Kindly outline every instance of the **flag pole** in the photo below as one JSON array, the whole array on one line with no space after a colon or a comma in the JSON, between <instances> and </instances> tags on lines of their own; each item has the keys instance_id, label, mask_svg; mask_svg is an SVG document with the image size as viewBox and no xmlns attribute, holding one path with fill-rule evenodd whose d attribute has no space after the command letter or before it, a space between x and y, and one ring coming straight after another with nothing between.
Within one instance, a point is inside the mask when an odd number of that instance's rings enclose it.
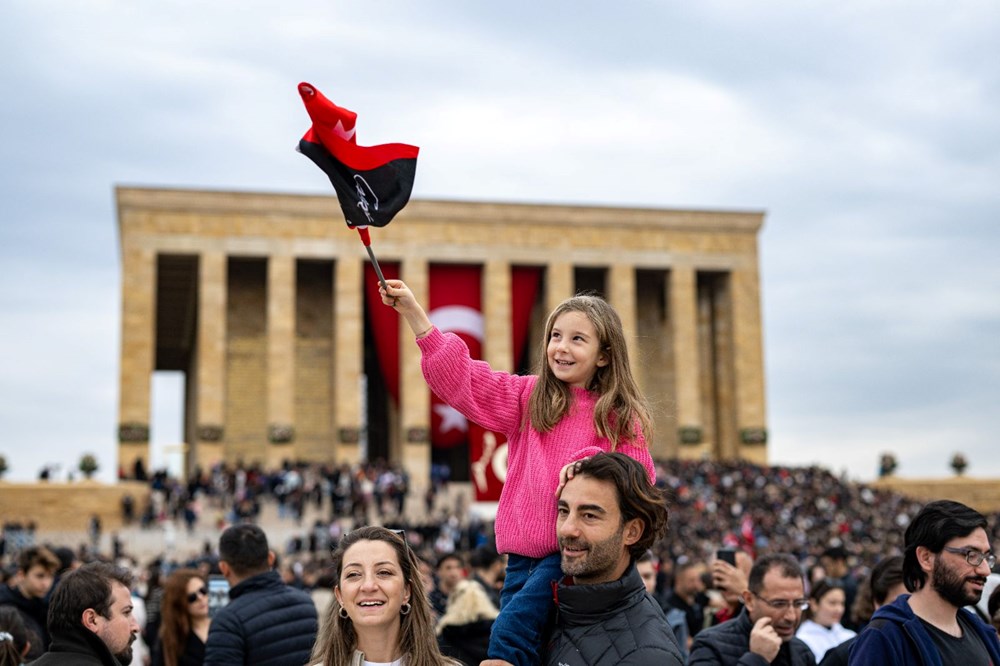
<instances>
[{"instance_id":1,"label":"flag pole","mask_svg":"<svg viewBox=\"0 0 1000 666\"><path fill-rule=\"evenodd\" d=\"M369 257L383 290L388 291L388 287L380 267L371 247L370 235L367 226L358 226L356 228Z\"/></svg>"}]
</instances>

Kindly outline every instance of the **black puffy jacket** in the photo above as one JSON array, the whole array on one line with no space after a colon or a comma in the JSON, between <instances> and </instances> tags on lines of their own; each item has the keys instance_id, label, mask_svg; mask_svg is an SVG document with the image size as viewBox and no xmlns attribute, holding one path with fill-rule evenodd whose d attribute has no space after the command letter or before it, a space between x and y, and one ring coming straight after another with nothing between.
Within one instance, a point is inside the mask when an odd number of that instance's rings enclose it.
<instances>
[{"instance_id":1,"label":"black puffy jacket","mask_svg":"<svg viewBox=\"0 0 1000 666\"><path fill-rule=\"evenodd\" d=\"M573 585L563 581L555 587L557 610L556 622L547 651L547 665L552 666L682 666L684 662L674 636L659 605L646 592L641 578L633 563L623 576L614 582L591 585Z\"/></svg>"},{"instance_id":2,"label":"black puffy jacket","mask_svg":"<svg viewBox=\"0 0 1000 666\"><path fill-rule=\"evenodd\" d=\"M695 637L688 662L689 666L767 666L769 662L762 656L749 651L749 643L752 624L745 608L739 616L723 623L702 631ZM791 664L791 666L815 666L814 655L808 646L798 638L793 638L788 642L783 644L773 664Z\"/></svg>"},{"instance_id":3,"label":"black puffy jacket","mask_svg":"<svg viewBox=\"0 0 1000 666\"><path fill-rule=\"evenodd\" d=\"M232 588L228 605L221 609L212 621L205 650L204 666L237 666L241 664L263 666L301 666L307 663L316 637L318 628L316 607L310 597L304 592L285 585L277 572L270 571L244 580Z\"/></svg>"}]
</instances>

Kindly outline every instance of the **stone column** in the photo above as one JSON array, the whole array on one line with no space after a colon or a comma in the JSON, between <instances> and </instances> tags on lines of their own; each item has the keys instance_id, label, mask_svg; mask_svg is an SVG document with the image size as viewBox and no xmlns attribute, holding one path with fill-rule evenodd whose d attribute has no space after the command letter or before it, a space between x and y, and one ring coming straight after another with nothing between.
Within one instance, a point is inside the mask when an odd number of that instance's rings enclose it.
<instances>
[{"instance_id":1,"label":"stone column","mask_svg":"<svg viewBox=\"0 0 1000 666\"><path fill-rule=\"evenodd\" d=\"M400 417L401 433L400 440L401 452L392 451L394 459L406 461L414 487L411 493L413 497L421 497L430 482L431 445L430 438L430 391L420 369L420 352L414 341L414 334L401 316L400 319L400 360L401 412ZM401 267L402 278L412 291L417 301L425 307L429 308L429 266L425 258L409 258L403 260Z\"/></svg>"},{"instance_id":2,"label":"stone column","mask_svg":"<svg viewBox=\"0 0 1000 666\"><path fill-rule=\"evenodd\" d=\"M626 343L628 347L628 354L633 376L638 376L638 369L641 363L639 356L641 351L637 346L636 338L637 330L636 277L635 269L632 265L616 263L610 266L608 285L609 301L618 313L622 322Z\"/></svg>"},{"instance_id":3,"label":"stone column","mask_svg":"<svg viewBox=\"0 0 1000 666\"><path fill-rule=\"evenodd\" d=\"M267 464L273 467L279 466L283 459L294 458L294 447L290 445L294 440L294 376L295 348L294 344L295 326L295 257L288 255L273 255L268 259L267 278L268 430L268 438L271 443L268 447Z\"/></svg>"},{"instance_id":4,"label":"stone column","mask_svg":"<svg viewBox=\"0 0 1000 666\"><path fill-rule=\"evenodd\" d=\"M546 317L564 300L574 295L575 291L573 265L567 262L552 262L547 265L546 270Z\"/></svg>"},{"instance_id":5,"label":"stone column","mask_svg":"<svg viewBox=\"0 0 1000 666\"><path fill-rule=\"evenodd\" d=\"M714 377L714 458L718 460L734 460L739 459L738 429L737 424L735 378L733 312L731 275L718 275L712 280L711 312L709 329L714 332L714 338L708 342L712 347L715 361L713 365Z\"/></svg>"},{"instance_id":6,"label":"stone column","mask_svg":"<svg viewBox=\"0 0 1000 666\"><path fill-rule=\"evenodd\" d=\"M196 419L195 439L192 453L195 463L205 469L224 459L222 443L224 436L225 416L226 336L227 273L227 256L222 252L204 252L200 257L198 311L196 377L195 389L196 393L195 415Z\"/></svg>"},{"instance_id":7,"label":"stone column","mask_svg":"<svg viewBox=\"0 0 1000 666\"><path fill-rule=\"evenodd\" d=\"M731 292L736 402L736 418L740 441L739 452L741 458L765 465L767 461L767 441L762 332L759 285L759 276L755 262L752 267L733 271L731 275Z\"/></svg>"},{"instance_id":8,"label":"stone column","mask_svg":"<svg viewBox=\"0 0 1000 666\"><path fill-rule=\"evenodd\" d=\"M341 256L335 260L334 271L333 364L334 380L332 405L337 445L334 458L337 463L355 463L360 461L361 408L365 397L360 390L363 371L364 346L363 337L364 326L363 315L363 261L356 256Z\"/></svg>"},{"instance_id":9,"label":"stone column","mask_svg":"<svg viewBox=\"0 0 1000 666\"><path fill-rule=\"evenodd\" d=\"M122 247L122 303L119 412L118 421L118 463L131 477L136 459L142 460L146 473L150 472L149 436L150 432L150 389L155 360L156 254L153 250L133 247Z\"/></svg>"},{"instance_id":10,"label":"stone column","mask_svg":"<svg viewBox=\"0 0 1000 666\"><path fill-rule=\"evenodd\" d=\"M483 277L483 293L482 297L484 325L483 359L495 370L509 372L513 372L511 270L509 262L501 260L488 260L484 266Z\"/></svg>"},{"instance_id":11,"label":"stone column","mask_svg":"<svg viewBox=\"0 0 1000 666\"><path fill-rule=\"evenodd\" d=\"M677 380L676 393L676 408L679 449L678 456L686 458L699 458L704 450L702 417L700 405L700 382L697 328L697 285L696 272L692 266L673 266L669 275L669 314L673 345L674 366Z\"/></svg>"}]
</instances>

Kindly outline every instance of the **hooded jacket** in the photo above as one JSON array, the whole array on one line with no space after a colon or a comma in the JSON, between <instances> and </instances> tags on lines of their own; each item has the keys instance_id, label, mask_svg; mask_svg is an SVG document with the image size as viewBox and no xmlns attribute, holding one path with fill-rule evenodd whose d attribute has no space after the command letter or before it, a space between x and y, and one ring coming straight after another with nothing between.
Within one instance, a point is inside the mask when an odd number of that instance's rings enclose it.
<instances>
[{"instance_id":1,"label":"hooded jacket","mask_svg":"<svg viewBox=\"0 0 1000 666\"><path fill-rule=\"evenodd\" d=\"M566 579L554 586L557 610L556 623L547 650L549 666L636 666L654 664L658 666L682 666L684 662L671 629L659 605L647 594L642 580L632 562L624 575L616 581L591 585L573 585Z\"/></svg>"},{"instance_id":2,"label":"hooded jacket","mask_svg":"<svg viewBox=\"0 0 1000 666\"><path fill-rule=\"evenodd\" d=\"M911 595L903 594L890 604L880 607L874 614L871 621L857 638L851 651L849 663L860 665L943 666L939 652L923 624L910 607L908 601ZM970 612L968 619L983 642L994 666L1000 666L1000 642L994 629ZM957 612L968 612L963 609Z\"/></svg>"},{"instance_id":3,"label":"hooded jacket","mask_svg":"<svg viewBox=\"0 0 1000 666\"><path fill-rule=\"evenodd\" d=\"M753 625L745 607L738 616L723 623L702 631L695 637L688 663L689 666L735 665L744 666L767 666L769 662L761 655L749 651L750 637ZM809 647L799 639L793 638L781 646L778 659L782 658L781 653L787 654L792 666L815 666L815 658Z\"/></svg>"}]
</instances>

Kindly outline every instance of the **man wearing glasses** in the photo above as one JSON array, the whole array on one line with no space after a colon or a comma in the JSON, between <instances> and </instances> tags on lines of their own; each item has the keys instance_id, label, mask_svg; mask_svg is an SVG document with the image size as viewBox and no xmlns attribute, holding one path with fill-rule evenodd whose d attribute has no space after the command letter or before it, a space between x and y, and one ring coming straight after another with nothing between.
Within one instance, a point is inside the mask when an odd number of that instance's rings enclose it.
<instances>
[{"instance_id":1,"label":"man wearing glasses","mask_svg":"<svg viewBox=\"0 0 1000 666\"><path fill-rule=\"evenodd\" d=\"M809 606L805 594L802 569L797 560L788 554L769 554L758 559L751 569L748 582L749 589L743 592L744 609L737 617L700 632L694 641L687 666L763 666L767 664L786 666L815 666L815 660L812 652L806 644L794 636L802 617L802 611Z\"/></svg>"},{"instance_id":2,"label":"man wearing glasses","mask_svg":"<svg viewBox=\"0 0 1000 666\"><path fill-rule=\"evenodd\" d=\"M997 561L986 531L987 521L981 514L958 502L944 500L928 503L915 517L904 534L903 582L911 594L899 596L893 603L882 607L874 614L870 623L857 639L848 664L861 665L978 664L1000 665L1000 642L994 629L963 608L979 602L987 577Z\"/></svg>"}]
</instances>

